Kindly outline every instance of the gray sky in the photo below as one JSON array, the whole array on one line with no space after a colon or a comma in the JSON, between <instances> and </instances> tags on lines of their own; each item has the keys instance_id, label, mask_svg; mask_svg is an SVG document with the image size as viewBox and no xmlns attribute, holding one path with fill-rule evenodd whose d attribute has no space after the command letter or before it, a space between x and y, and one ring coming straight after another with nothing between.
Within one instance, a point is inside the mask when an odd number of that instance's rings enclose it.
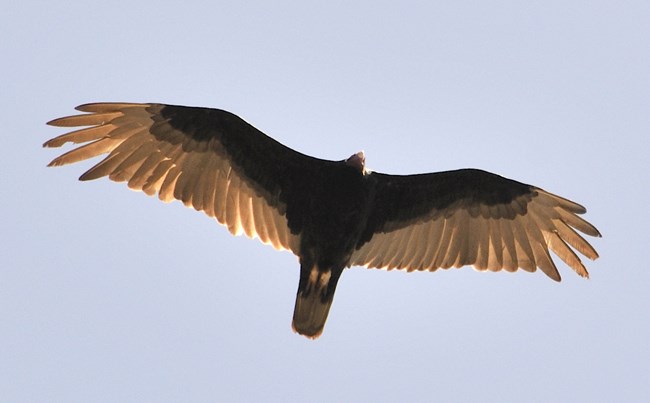
<instances>
[{"instance_id":1,"label":"gray sky","mask_svg":"<svg viewBox=\"0 0 650 403\"><path fill-rule=\"evenodd\" d=\"M42 0L5 3L0 20L2 134L0 262L0 396L9 401L303 401L308 400L387 401L650 401L649 273L643 248L648 247L650 60L650 1L346 2L85 2L67 6ZM343 274L323 337L314 342L291 333L290 325L299 273L297 258L243 237L233 237L214 221L177 203L167 205L107 180L81 183L76 180L93 162L55 169L44 168L59 152L40 148L44 141L64 131L43 125L52 118L72 114L75 105L96 101L159 102L229 109L291 148L323 158L342 159L363 148L369 167L380 172L411 173L478 167L549 190L588 206L586 218L599 228L604 238L592 240L602 258L587 264L592 279L584 281L558 260L563 283L554 283L541 273L483 274L469 268L431 273L403 273L352 268Z\"/></svg>"}]
</instances>

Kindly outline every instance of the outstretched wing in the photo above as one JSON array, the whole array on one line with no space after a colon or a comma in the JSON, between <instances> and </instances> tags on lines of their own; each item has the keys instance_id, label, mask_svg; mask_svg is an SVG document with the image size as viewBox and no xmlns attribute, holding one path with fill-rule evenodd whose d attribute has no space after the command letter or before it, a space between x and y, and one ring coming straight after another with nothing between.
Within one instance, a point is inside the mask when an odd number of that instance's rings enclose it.
<instances>
[{"instance_id":1,"label":"outstretched wing","mask_svg":"<svg viewBox=\"0 0 650 403\"><path fill-rule=\"evenodd\" d=\"M49 166L64 165L107 154L105 158L81 176L79 180L88 180L108 176L111 180L128 183L129 188L142 191L149 195L157 194L165 202L175 199L216 219L236 235L244 233L276 248L289 250L298 255L300 224L292 222L286 203L295 187L291 183L302 182L300 175L307 175L310 170L318 169L320 160L295 152L262 133L237 116L223 110L152 104L110 103L96 103L79 106L77 110L91 113L55 119L47 124L63 127L92 126L59 136L46 142L44 147L59 147L67 142L88 143L62 155L52 161Z\"/></svg>"},{"instance_id":2,"label":"outstretched wing","mask_svg":"<svg viewBox=\"0 0 650 403\"><path fill-rule=\"evenodd\" d=\"M375 173L371 174L376 183L376 195L373 209L369 217L366 229L352 256L350 264L376 268L434 271L439 268L461 267L468 264L481 271L515 271L519 268L532 272L539 268L552 279L559 281L560 276L548 250L551 250L581 276L588 277L588 272L572 248L591 259L597 258L598 254L591 245L580 236L576 230L591 236L601 236L597 229L578 215L586 212L585 207L535 187L514 181L481 170L465 169L454 171L419 175L399 176Z\"/></svg>"}]
</instances>

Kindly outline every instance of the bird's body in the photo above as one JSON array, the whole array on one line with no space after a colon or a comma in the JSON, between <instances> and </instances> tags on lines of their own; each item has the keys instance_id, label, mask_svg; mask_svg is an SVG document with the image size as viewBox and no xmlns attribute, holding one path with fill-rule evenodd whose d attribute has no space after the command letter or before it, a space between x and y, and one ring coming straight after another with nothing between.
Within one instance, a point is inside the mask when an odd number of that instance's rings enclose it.
<instances>
[{"instance_id":1,"label":"bird's body","mask_svg":"<svg viewBox=\"0 0 650 403\"><path fill-rule=\"evenodd\" d=\"M82 180L107 176L114 181L127 181L130 188L159 196L162 201L178 200L215 218L234 234L242 233L296 254L300 262L300 277L293 322L294 330L308 337L318 337L323 329L339 278L345 268L356 265L388 269L427 270L471 265L480 270L534 271L539 267L551 278L559 280L559 274L549 254L550 248L580 275L587 276L586 270L570 246L593 260L598 254L574 229L593 236L601 235L593 226L576 215L586 212L582 206L538 188L475 169L402 176L366 172L363 152L341 161L326 161L296 152L272 139L231 113L216 109L183 107L158 104L127 104L105 103L81 105L78 110L92 113L57 119L49 123L56 126L93 126L51 139L44 146L57 147L67 142L79 143L90 142L55 159L50 165L73 163L107 153L107 157L83 175Z\"/></svg>"}]
</instances>

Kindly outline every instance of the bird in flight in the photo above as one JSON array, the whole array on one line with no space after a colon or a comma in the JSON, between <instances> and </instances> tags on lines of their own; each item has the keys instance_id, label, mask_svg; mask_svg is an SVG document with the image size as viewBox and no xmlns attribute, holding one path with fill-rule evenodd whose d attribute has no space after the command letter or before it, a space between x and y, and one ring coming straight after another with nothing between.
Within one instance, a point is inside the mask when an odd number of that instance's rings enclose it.
<instances>
[{"instance_id":1,"label":"bird in flight","mask_svg":"<svg viewBox=\"0 0 650 403\"><path fill-rule=\"evenodd\" d=\"M583 206L547 191L481 170L471 169L412 175L390 175L366 170L363 151L340 161L319 159L294 151L266 135L239 117L224 110L159 104L115 103L94 103L78 106L76 110L87 113L51 120L48 125L63 127L85 127L46 141L44 147L59 147L68 142L84 144L54 159L48 166L64 165L108 154L79 178L83 181L107 176L113 181L126 182L129 188L153 195L166 202L177 200L214 218L234 235L245 234L277 249L290 251L299 258L300 276L292 323L294 331L309 338L317 338L322 333L339 279L344 269L353 266L372 268L429 271L454 267L471 266L480 271L534 271L538 268L553 280L560 281L560 275L550 255L550 250L582 277L588 277L587 270L574 250L591 259L598 258L597 252L579 233L600 237L599 230L578 215L587 212Z\"/></svg>"}]
</instances>

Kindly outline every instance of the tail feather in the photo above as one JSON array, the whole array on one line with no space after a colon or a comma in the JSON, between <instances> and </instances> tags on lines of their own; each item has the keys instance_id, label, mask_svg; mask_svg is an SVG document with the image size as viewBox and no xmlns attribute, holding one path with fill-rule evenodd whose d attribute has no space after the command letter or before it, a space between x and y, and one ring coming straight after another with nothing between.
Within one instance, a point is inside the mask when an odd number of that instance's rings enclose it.
<instances>
[{"instance_id":1,"label":"tail feather","mask_svg":"<svg viewBox=\"0 0 650 403\"><path fill-rule=\"evenodd\" d=\"M316 339L321 335L333 300L333 295L325 299L322 298L321 293L317 292L312 292L304 296L301 291L297 296L293 318L292 327L294 331L311 339Z\"/></svg>"},{"instance_id":2,"label":"tail feather","mask_svg":"<svg viewBox=\"0 0 650 403\"><path fill-rule=\"evenodd\" d=\"M319 337L323 331L333 299L337 283L343 269L335 270L328 269L324 270L320 269L317 265L305 265L301 263L301 278L296 299L292 325L294 331L311 339L315 339Z\"/></svg>"}]
</instances>

